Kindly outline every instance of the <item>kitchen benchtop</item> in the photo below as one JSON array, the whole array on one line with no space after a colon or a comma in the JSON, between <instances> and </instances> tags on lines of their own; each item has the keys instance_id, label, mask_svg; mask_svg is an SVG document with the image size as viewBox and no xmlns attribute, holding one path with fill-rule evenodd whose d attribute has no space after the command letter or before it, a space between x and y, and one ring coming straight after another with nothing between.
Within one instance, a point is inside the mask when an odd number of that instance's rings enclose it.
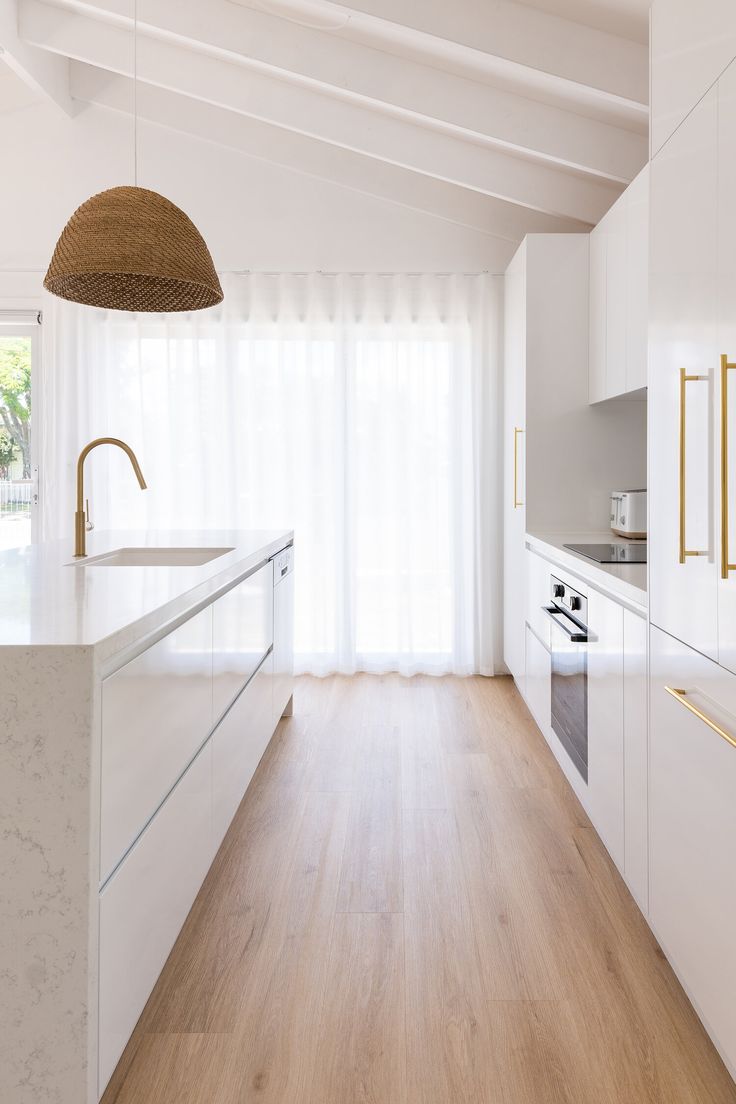
<instances>
[{"instance_id":1,"label":"kitchen benchtop","mask_svg":"<svg viewBox=\"0 0 736 1104\"><path fill-rule=\"evenodd\" d=\"M88 534L88 559L114 549L137 547L227 547L233 550L199 566L141 566L105 567L72 560L73 542L67 539L22 547L0 553L0 646L51 647L94 647L103 659L132 644L212 597L288 544L294 538L291 530L148 531L144 532L113 531Z\"/></svg>"},{"instance_id":2,"label":"kitchen benchtop","mask_svg":"<svg viewBox=\"0 0 736 1104\"><path fill-rule=\"evenodd\" d=\"M646 617L648 607L647 590L647 564L601 564L563 547L567 544L604 543L625 544L632 543L614 535L609 531L599 532L551 534L526 532L527 546L563 570L573 573L602 592L628 605Z\"/></svg>"}]
</instances>

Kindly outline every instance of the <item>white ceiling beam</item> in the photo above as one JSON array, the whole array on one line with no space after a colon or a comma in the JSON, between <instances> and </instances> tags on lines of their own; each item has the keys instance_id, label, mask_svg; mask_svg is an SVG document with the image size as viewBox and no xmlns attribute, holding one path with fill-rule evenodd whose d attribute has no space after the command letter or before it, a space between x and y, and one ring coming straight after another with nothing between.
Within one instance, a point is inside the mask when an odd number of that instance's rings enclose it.
<instances>
[{"instance_id":1,"label":"white ceiling beam","mask_svg":"<svg viewBox=\"0 0 736 1104\"><path fill-rule=\"evenodd\" d=\"M69 69L66 59L52 56L30 45L18 35L18 9L17 0L4 0L0 5L0 46L3 52L3 59L14 72L30 87L70 117L74 112L74 106L69 90Z\"/></svg>"},{"instance_id":2,"label":"white ceiling beam","mask_svg":"<svg viewBox=\"0 0 736 1104\"><path fill-rule=\"evenodd\" d=\"M143 36L139 39L138 74L141 81L243 114L395 165L551 215L596 223L621 191L620 186L570 173L447 134L433 131L414 122L386 115L378 119L372 109L304 87L297 87L274 77L162 40ZM35 2L27 7L28 19L23 21L23 33L45 48L121 75L132 75L131 39L125 29ZM41 20L55 15L53 26Z\"/></svg>"},{"instance_id":3,"label":"white ceiling beam","mask_svg":"<svg viewBox=\"0 0 736 1104\"><path fill-rule=\"evenodd\" d=\"M646 163L648 152L647 135L594 121L581 115L405 59L250 9L240 8L225 0L209 0L206 20L202 18L201 0L146 0L143 32L267 72L274 76L297 83L482 144L486 144L622 184L628 183ZM58 8L85 13L123 28L130 25L128 15L120 15L120 0L56 0L50 5L33 0L24 0L21 9L21 29L29 39L47 45L61 17Z\"/></svg>"},{"instance_id":4,"label":"white ceiling beam","mask_svg":"<svg viewBox=\"0 0 736 1104\"><path fill-rule=\"evenodd\" d=\"M437 217L507 241L518 242L528 233L583 232L591 228L587 223L545 215L388 164L224 109L197 100L184 99L177 93L147 85L139 89L138 108L141 119L234 149L248 156ZM74 97L84 103L129 113L132 100L132 83L129 78L117 76L83 63L72 62L71 81ZM155 187L155 182L146 178L145 144L141 145L140 174L142 184Z\"/></svg>"},{"instance_id":5,"label":"white ceiling beam","mask_svg":"<svg viewBox=\"0 0 736 1104\"><path fill-rule=\"evenodd\" d=\"M416 50L451 64L453 60L486 70L489 77L513 76L513 67L518 68L517 80L536 73L548 95L555 96L554 82L559 80L561 95L574 94L574 87L589 91L591 106L598 92L602 107L607 99L639 111L648 105L648 47L510 0L384 0L350 0L342 5L328 0L230 0L241 6L262 9L311 26L322 26L337 35L383 43L382 48L400 52Z\"/></svg>"},{"instance_id":6,"label":"white ceiling beam","mask_svg":"<svg viewBox=\"0 0 736 1104\"><path fill-rule=\"evenodd\" d=\"M383 163L292 133L199 101L188 101L183 111L180 95L159 88L145 86L139 90L139 116L142 121L179 131L234 150L251 158L277 165L305 176L315 178L471 229L475 232L517 244L526 233L574 232L590 229L586 224L546 216ZM127 112L132 94L130 79L109 74L80 63L72 63L72 86L76 97L88 104ZM146 136L144 131L140 143L139 171L141 184L155 188L157 181L147 176Z\"/></svg>"}]
</instances>

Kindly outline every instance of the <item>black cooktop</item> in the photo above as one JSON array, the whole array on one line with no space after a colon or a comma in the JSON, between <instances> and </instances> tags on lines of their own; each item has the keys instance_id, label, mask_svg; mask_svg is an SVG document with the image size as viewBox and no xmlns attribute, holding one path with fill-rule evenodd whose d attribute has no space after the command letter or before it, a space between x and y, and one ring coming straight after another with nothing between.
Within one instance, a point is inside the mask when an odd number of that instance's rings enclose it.
<instances>
[{"instance_id":1,"label":"black cooktop","mask_svg":"<svg viewBox=\"0 0 736 1104\"><path fill-rule=\"evenodd\" d=\"M646 542L632 544L584 544L576 545L567 543L564 547L580 554L599 563L622 563L627 564L632 563L641 564L647 562L647 547Z\"/></svg>"}]
</instances>

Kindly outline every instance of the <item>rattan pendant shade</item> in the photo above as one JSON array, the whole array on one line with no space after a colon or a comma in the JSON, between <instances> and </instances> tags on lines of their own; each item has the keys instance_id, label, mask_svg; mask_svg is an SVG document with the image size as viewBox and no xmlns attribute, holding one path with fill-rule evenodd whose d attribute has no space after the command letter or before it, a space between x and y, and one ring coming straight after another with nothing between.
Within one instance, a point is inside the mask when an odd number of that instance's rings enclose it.
<instances>
[{"instance_id":1,"label":"rattan pendant shade","mask_svg":"<svg viewBox=\"0 0 736 1104\"><path fill-rule=\"evenodd\" d=\"M193 223L183 211L157 192L138 187L123 186L109 189L91 197L74 212L58 240L44 283L45 289L62 298L90 306L134 312L170 312L200 310L217 304L223 300L223 292L206 243Z\"/></svg>"}]
</instances>

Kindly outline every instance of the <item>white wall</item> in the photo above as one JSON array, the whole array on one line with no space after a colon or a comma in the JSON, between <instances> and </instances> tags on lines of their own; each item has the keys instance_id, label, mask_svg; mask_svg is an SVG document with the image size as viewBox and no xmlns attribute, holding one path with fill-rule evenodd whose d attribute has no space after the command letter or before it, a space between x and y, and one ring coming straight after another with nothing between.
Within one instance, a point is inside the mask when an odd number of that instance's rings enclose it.
<instances>
[{"instance_id":1,"label":"white wall","mask_svg":"<svg viewBox=\"0 0 736 1104\"><path fill-rule=\"evenodd\" d=\"M238 151L143 121L139 125L139 184L163 192L191 216L208 241L218 270L313 271L503 271L517 244L445 219L248 156ZM67 119L45 102L0 115L0 145L13 168L0 173L2 221L0 236L0 299L15 306L35 293L64 223L75 208L95 191L132 181L132 125L129 117L102 107L84 107L75 119Z\"/></svg>"}]
</instances>

